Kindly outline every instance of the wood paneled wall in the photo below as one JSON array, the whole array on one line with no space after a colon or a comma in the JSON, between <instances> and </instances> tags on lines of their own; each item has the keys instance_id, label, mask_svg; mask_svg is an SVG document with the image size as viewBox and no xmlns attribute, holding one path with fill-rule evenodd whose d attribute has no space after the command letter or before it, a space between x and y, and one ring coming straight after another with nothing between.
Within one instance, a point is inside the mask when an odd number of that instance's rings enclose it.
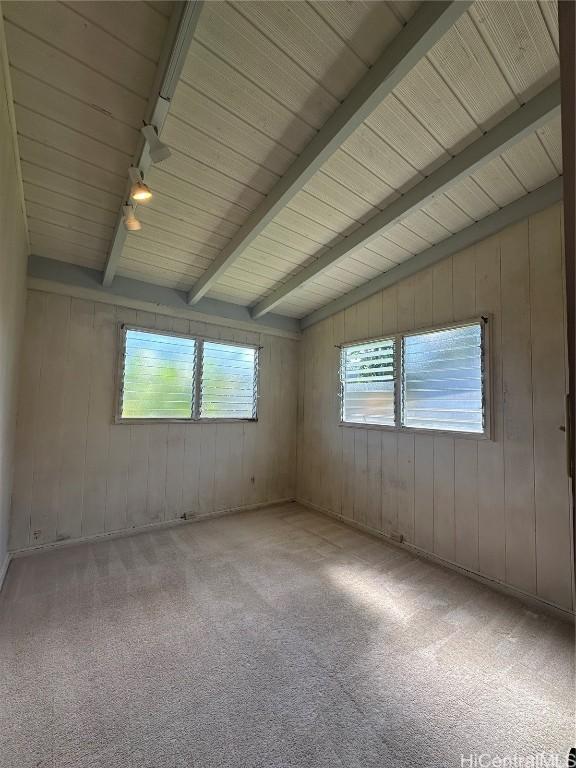
<instances>
[{"instance_id":1,"label":"wood paneled wall","mask_svg":"<svg viewBox=\"0 0 576 768\"><path fill-rule=\"evenodd\" d=\"M2 23L0 18L0 587L7 561L10 502L13 468L14 428L16 417L16 404L18 361L22 331L26 296L25 281L27 250L25 222L17 173L18 162L9 110L10 97L7 91L7 70L3 56L4 41Z\"/></svg>"},{"instance_id":2,"label":"wood paneled wall","mask_svg":"<svg viewBox=\"0 0 576 768\"><path fill-rule=\"evenodd\" d=\"M554 206L306 330L301 347L299 412L298 498L384 533L400 532L408 543L445 560L566 609L573 608L572 582L571 521L565 453L565 406L566 378L561 205ZM338 343L485 314L491 314L491 331L494 439L490 441L339 426L338 371Z\"/></svg>"},{"instance_id":3,"label":"wood paneled wall","mask_svg":"<svg viewBox=\"0 0 576 768\"><path fill-rule=\"evenodd\" d=\"M13 500L11 549L133 528L180 517L184 512L206 514L295 496L297 375L297 341L231 329L38 291L29 291L27 308L17 432L17 453ZM261 344L259 419L257 423L113 425L117 349L117 330L120 320L152 328L203 334L210 337Z\"/></svg>"}]
</instances>

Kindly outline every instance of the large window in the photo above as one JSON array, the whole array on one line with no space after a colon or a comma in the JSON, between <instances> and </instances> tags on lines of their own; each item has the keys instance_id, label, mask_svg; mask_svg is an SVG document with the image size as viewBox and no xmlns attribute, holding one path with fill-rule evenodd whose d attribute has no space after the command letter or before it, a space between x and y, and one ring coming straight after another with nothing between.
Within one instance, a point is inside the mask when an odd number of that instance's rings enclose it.
<instances>
[{"instance_id":1,"label":"large window","mask_svg":"<svg viewBox=\"0 0 576 768\"><path fill-rule=\"evenodd\" d=\"M151 421L256 420L257 411L258 348L252 345L224 342L127 326L122 326L121 356L119 370L119 388L116 420L123 422Z\"/></svg>"},{"instance_id":2,"label":"large window","mask_svg":"<svg viewBox=\"0 0 576 768\"><path fill-rule=\"evenodd\" d=\"M341 419L343 424L378 425L395 429L450 432L489 437L488 358L487 353L486 320L480 319L457 325L391 336L387 338L344 345L341 351Z\"/></svg>"}]
</instances>

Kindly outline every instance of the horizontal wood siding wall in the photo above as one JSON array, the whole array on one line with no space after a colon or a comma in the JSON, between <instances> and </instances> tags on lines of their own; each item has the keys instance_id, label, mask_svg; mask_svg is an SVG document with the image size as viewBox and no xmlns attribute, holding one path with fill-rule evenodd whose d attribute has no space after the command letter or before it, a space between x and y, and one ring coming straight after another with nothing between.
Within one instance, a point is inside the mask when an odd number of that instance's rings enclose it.
<instances>
[{"instance_id":1,"label":"horizontal wood siding wall","mask_svg":"<svg viewBox=\"0 0 576 768\"><path fill-rule=\"evenodd\" d=\"M564 436L566 377L561 205L554 206L306 330L301 348L299 411L298 498L384 533L401 532L407 542L448 561L569 610L573 607L572 580L571 522ZM339 427L338 370L340 342L464 319L486 313L491 315L494 439L490 441Z\"/></svg>"},{"instance_id":2,"label":"horizontal wood siding wall","mask_svg":"<svg viewBox=\"0 0 576 768\"><path fill-rule=\"evenodd\" d=\"M17 452L12 513L11 549L139 527L152 523L176 519L188 512L204 514L295 496L297 372L297 341L222 327L33 290L28 293L22 378L17 429ZM157 329L203 334L215 338L261 344L259 421L255 423L119 425L113 423L117 353L117 326L120 321Z\"/></svg>"}]
</instances>

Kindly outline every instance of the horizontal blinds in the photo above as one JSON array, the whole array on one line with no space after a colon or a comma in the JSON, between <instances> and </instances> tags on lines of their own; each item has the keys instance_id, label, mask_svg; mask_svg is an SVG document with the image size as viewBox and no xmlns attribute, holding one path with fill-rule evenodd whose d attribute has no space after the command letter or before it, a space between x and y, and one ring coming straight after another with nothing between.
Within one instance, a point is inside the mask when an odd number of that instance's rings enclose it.
<instances>
[{"instance_id":1,"label":"horizontal blinds","mask_svg":"<svg viewBox=\"0 0 576 768\"><path fill-rule=\"evenodd\" d=\"M484 428L483 418L482 369L482 335L480 323L462 327L406 336L403 341L403 425L407 427L482 433Z\"/></svg>"},{"instance_id":2,"label":"horizontal blinds","mask_svg":"<svg viewBox=\"0 0 576 768\"><path fill-rule=\"evenodd\" d=\"M342 348L341 359L342 404L342 418L344 422L387 425L393 426L395 421L395 339L391 338Z\"/></svg>"},{"instance_id":3,"label":"horizontal blinds","mask_svg":"<svg viewBox=\"0 0 576 768\"><path fill-rule=\"evenodd\" d=\"M256 417L257 351L254 347L246 347L216 342L204 341L203 349L200 414L202 418L240 418L251 419Z\"/></svg>"},{"instance_id":4,"label":"horizontal blinds","mask_svg":"<svg viewBox=\"0 0 576 768\"><path fill-rule=\"evenodd\" d=\"M191 418L193 408L196 344L194 339L156 333L142 330L128 329L126 333L121 415L125 418Z\"/></svg>"}]
</instances>

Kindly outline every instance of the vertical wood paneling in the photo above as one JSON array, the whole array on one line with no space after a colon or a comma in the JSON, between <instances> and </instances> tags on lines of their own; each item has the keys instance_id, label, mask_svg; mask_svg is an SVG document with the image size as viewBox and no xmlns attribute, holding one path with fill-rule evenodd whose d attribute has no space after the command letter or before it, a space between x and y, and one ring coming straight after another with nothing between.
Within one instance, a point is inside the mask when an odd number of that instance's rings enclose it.
<instances>
[{"instance_id":1,"label":"vertical wood paneling","mask_svg":"<svg viewBox=\"0 0 576 768\"><path fill-rule=\"evenodd\" d=\"M382 503L381 499L382 491L382 432L378 430L371 430L367 432L367 475L366 490L367 494L366 503L366 516L365 520L366 524L375 529L380 529L381 523L381 515Z\"/></svg>"},{"instance_id":2,"label":"vertical wood paneling","mask_svg":"<svg viewBox=\"0 0 576 768\"><path fill-rule=\"evenodd\" d=\"M273 404L272 389L274 385L274 377L270 368L273 360L271 338L262 339L262 348L260 352L260 382L262 393L259 411L259 417L262 421L263 427L262 433L256 443L256 455L255 464L257 475L257 486L263 500L269 500L271 488L269 480L269 472L275 471L275 457L270 450L270 445L276 441L277 437Z\"/></svg>"},{"instance_id":3,"label":"vertical wood paneling","mask_svg":"<svg viewBox=\"0 0 576 768\"><path fill-rule=\"evenodd\" d=\"M564 323L563 282L560 210L554 207L531 218L529 232L530 258L532 365L533 389L536 534L536 569L538 594L545 599L553 600L560 596L561 604L570 605L571 600L570 585L572 553L570 537L565 534L569 523L569 488L565 468L566 464L565 419L564 397L565 393Z\"/></svg>"},{"instance_id":4,"label":"vertical wood paneling","mask_svg":"<svg viewBox=\"0 0 576 768\"><path fill-rule=\"evenodd\" d=\"M455 549L454 558L457 563L475 571L479 569L478 542L478 445L476 441L463 439L454 441L455 448L454 459L454 543Z\"/></svg>"},{"instance_id":5,"label":"vertical wood paneling","mask_svg":"<svg viewBox=\"0 0 576 768\"><path fill-rule=\"evenodd\" d=\"M211 510L216 508L215 503L215 482L216 476L215 467L217 462L216 443L217 430L209 425L203 425L195 429L200 430L201 447L200 452L199 485L199 492L198 507L201 514L206 514ZM188 430L185 426L182 441L183 446L185 442L185 435ZM253 503L250 500L245 503ZM182 511L186 511L182 506Z\"/></svg>"},{"instance_id":6,"label":"vertical wood paneling","mask_svg":"<svg viewBox=\"0 0 576 768\"><path fill-rule=\"evenodd\" d=\"M235 459L231 452L230 435L230 426L226 424L217 424L215 432L215 446L217 459L214 476L215 494L214 506L217 511L223 510L229 507L233 494L229 473L230 469L230 462ZM196 473L194 471L194 457L196 442L189 429L187 442L186 461L186 471L189 475L190 498L186 507L191 511L197 511L197 490L198 480L194 481Z\"/></svg>"},{"instance_id":7,"label":"vertical wood paneling","mask_svg":"<svg viewBox=\"0 0 576 768\"><path fill-rule=\"evenodd\" d=\"M489 577L505 581L505 551L506 547L504 501L504 451L503 428L502 355L501 330L501 287L500 272L501 250L499 237L493 237L476 246L476 311L489 317L491 384L492 416L492 441L478 441L478 528L479 572Z\"/></svg>"},{"instance_id":8,"label":"vertical wood paneling","mask_svg":"<svg viewBox=\"0 0 576 768\"><path fill-rule=\"evenodd\" d=\"M433 274L431 270L426 270L414 276L414 318L413 327L417 328L429 326L432 322L433 316Z\"/></svg>"},{"instance_id":9,"label":"vertical wood paneling","mask_svg":"<svg viewBox=\"0 0 576 768\"><path fill-rule=\"evenodd\" d=\"M536 593L536 558L535 535L533 421L529 258L528 220L507 229L501 236L501 296L504 411L504 454L506 549L506 578L509 583L531 593Z\"/></svg>"},{"instance_id":10,"label":"vertical wood paneling","mask_svg":"<svg viewBox=\"0 0 576 768\"><path fill-rule=\"evenodd\" d=\"M419 547L430 552L434 551L434 437L430 435L417 435L415 442L415 534L414 543Z\"/></svg>"},{"instance_id":11,"label":"vertical wood paneling","mask_svg":"<svg viewBox=\"0 0 576 768\"><path fill-rule=\"evenodd\" d=\"M320 500L322 496L323 477L322 472L322 463L318 454L317 446L320 441L318 432L320 423L317 418L310 419L306 419L308 437L307 442L306 469L309 475L308 487L314 487L316 493L320 493ZM312 357L309 361L308 372L306 383L308 398L308 414L319 414L322 405L322 401L319 384L320 368L320 344L314 344ZM321 326L317 326L314 330L314 337L319 338L322 330ZM267 353L272 354L272 350L270 347Z\"/></svg>"},{"instance_id":12,"label":"vertical wood paneling","mask_svg":"<svg viewBox=\"0 0 576 768\"><path fill-rule=\"evenodd\" d=\"M331 332L329 322L318 323L317 330L319 336L317 345L318 355L317 363L314 367L315 374L314 379L314 401L319 411L319 418L313 423L316 434L312 434L311 440L316 447L318 454L318 464L320 471L318 478L318 497L321 507L329 507L330 501L330 485L331 479L329 469L329 454L328 441L323 438L324 425L330 420L331 399L325 395L329 390L329 383L326 379L331 364L330 355L330 345L328 336Z\"/></svg>"},{"instance_id":13,"label":"vertical wood paneling","mask_svg":"<svg viewBox=\"0 0 576 768\"><path fill-rule=\"evenodd\" d=\"M20 398L18 408L15 455L10 543L11 547L22 547L30 544L30 535L34 465L35 441L35 427L41 407L39 376L39 362L41 358L42 340L42 329L45 323L46 303L47 295L38 293L29 293L28 297L24 333L25 342L22 351L20 378Z\"/></svg>"},{"instance_id":14,"label":"vertical wood paneling","mask_svg":"<svg viewBox=\"0 0 576 768\"><path fill-rule=\"evenodd\" d=\"M70 317L66 343L67 344L63 386L63 394L66 405L62 414L62 447L60 461L60 488L56 535L58 539L73 538L81 535L81 514L83 502L86 454L87 417L90 395L92 335L94 312L94 305L84 300L74 299L70 302Z\"/></svg>"},{"instance_id":15,"label":"vertical wood paneling","mask_svg":"<svg viewBox=\"0 0 576 768\"><path fill-rule=\"evenodd\" d=\"M397 445L398 486L397 505L397 529L409 543L414 541L414 485L414 452L415 448L414 437L408 434L399 434Z\"/></svg>"},{"instance_id":16,"label":"vertical wood paneling","mask_svg":"<svg viewBox=\"0 0 576 768\"><path fill-rule=\"evenodd\" d=\"M445 559L452 561L455 559L455 530L454 507L454 440L449 437L434 437L434 552Z\"/></svg>"},{"instance_id":17,"label":"vertical wood paneling","mask_svg":"<svg viewBox=\"0 0 576 768\"><path fill-rule=\"evenodd\" d=\"M25 334L13 510L12 547L91 535L175 519L187 512L203 514L295 496L297 360L295 340L263 336L261 391L262 397L258 423L232 424L114 424L118 328L121 323L135 323L160 330L200 333L213 337L259 344L260 334L253 334L52 294L30 291Z\"/></svg>"},{"instance_id":18,"label":"vertical wood paneling","mask_svg":"<svg viewBox=\"0 0 576 768\"><path fill-rule=\"evenodd\" d=\"M311 500L311 494L308 493L307 483L308 477L306 470L306 454L308 442L306 414L307 393L306 389L307 385L307 379L306 374L308 370L307 357L311 352L312 345L304 345L300 344L298 350L298 380L297 403L297 428L298 434L297 457L297 494L299 498L304 499Z\"/></svg>"},{"instance_id":19,"label":"vertical wood paneling","mask_svg":"<svg viewBox=\"0 0 576 768\"><path fill-rule=\"evenodd\" d=\"M475 252L474 248L470 248L458 254L458 257L453 259L452 266L453 304L453 314L454 320L465 320L475 316L476 312L476 265Z\"/></svg>"},{"instance_id":20,"label":"vertical wood paneling","mask_svg":"<svg viewBox=\"0 0 576 768\"><path fill-rule=\"evenodd\" d=\"M367 516L366 512L367 506L368 460L368 432L364 429L356 429L354 432L354 451L355 459L353 484L354 486L354 520L365 524L367 520Z\"/></svg>"},{"instance_id":21,"label":"vertical wood paneling","mask_svg":"<svg viewBox=\"0 0 576 768\"><path fill-rule=\"evenodd\" d=\"M69 298L49 294L46 298L45 321L40 331L39 367L38 373L41 404L34 427L34 460L31 517L31 542L37 544L55 540L56 535L56 527L59 499L59 451L61 438L62 386L64 367L64 339L66 339L69 316Z\"/></svg>"},{"instance_id":22,"label":"vertical wood paneling","mask_svg":"<svg viewBox=\"0 0 576 768\"><path fill-rule=\"evenodd\" d=\"M28 505L30 497L21 482L23 473L28 471L16 455L16 444L19 439L15 434L18 415L18 397L23 387L19 374L22 369L22 357L29 354L21 348L25 328L26 280L26 269L29 246L27 242L25 214L19 180L19 150L16 144L16 130L10 108L11 96L9 82L10 76L4 55L0 63L0 308L0 557L1 572L8 565L7 552L10 534L19 540L28 539L28 526L17 521L10 532L10 515L12 499L15 506ZM4 47L4 24L0 21L0 38ZM29 442L22 447L29 456L33 445ZM30 418L29 414L20 413L20 420Z\"/></svg>"},{"instance_id":23,"label":"vertical wood paneling","mask_svg":"<svg viewBox=\"0 0 576 768\"><path fill-rule=\"evenodd\" d=\"M307 451L321 457L319 466L305 478L307 499L321 507L330 498L329 508L384 533L398 532L421 549L566 608L572 605L570 574L570 518L563 447L565 377L560 205L540 214L403 281L329 319L333 334L317 333L314 326L305 332L301 353L301 381L308 381L317 365L332 364L332 371L322 373L325 390L321 399L329 400L337 389L337 360L322 349L335 343L488 315L491 359L492 440L337 427L337 414L328 408L315 409L319 395L307 385L301 390L302 408L307 417L299 432L299 452L303 455L303 441ZM372 498L381 484L380 520ZM332 488L328 495L317 479L329 476Z\"/></svg>"},{"instance_id":24,"label":"vertical wood paneling","mask_svg":"<svg viewBox=\"0 0 576 768\"><path fill-rule=\"evenodd\" d=\"M116 319L113 305L95 304L90 348L91 352L90 367L90 392L88 409L84 501L82 524L82 535L89 536L106 529L106 509L110 438L110 429L112 418L111 404L114 400L115 342Z\"/></svg>"},{"instance_id":25,"label":"vertical wood paneling","mask_svg":"<svg viewBox=\"0 0 576 768\"><path fill-rule=\"evenodd\" d=\"M339 426L340 416L339 377L339 349L335 346L344 340L344 314L341 313L329 319L331 331L331 353L329 358L333 366L328 379L331 385L332 394L328 394L332 402L331 419L326 432L330 441L329 453L331 465L329 472L331 491L331 508L338 513L342 513L343 483L342 477L343 449L343 436L348 430ZM307 345L301 344L302 351ZM301 360L306 361L306 357L302 356Z\"/></svg>"}]
</instances>

